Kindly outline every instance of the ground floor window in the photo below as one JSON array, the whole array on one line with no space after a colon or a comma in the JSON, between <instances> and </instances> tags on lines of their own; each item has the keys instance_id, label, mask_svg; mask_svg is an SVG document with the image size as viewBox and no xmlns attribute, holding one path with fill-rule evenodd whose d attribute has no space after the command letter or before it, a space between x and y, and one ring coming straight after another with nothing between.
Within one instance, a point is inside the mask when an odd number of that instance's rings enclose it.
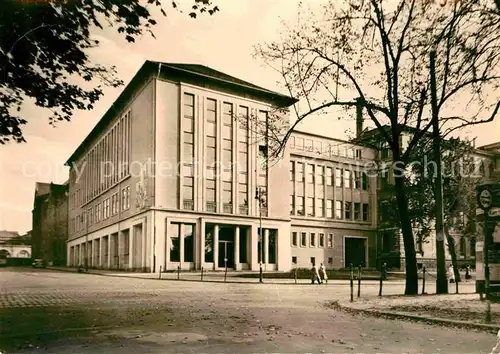
<instances>
[{"instance_id":1,"label":"ground floor window","mask_svg":"<svg viewBox=\"0 0 500 354\"><path fill-rule=\"evenodd\" d=\"M464 257L466 254L466 238L463 236L461 236L460 239L459 248L459 252L460 256Z\"/></svg>"},{"instance_id":2,"label":"ground floor window","mask_svg":"<svg viewBox=\"0 0 500 354\"><path fill-rule=\"evenodd\" d=\"M183 230L184 244L184 261L187 262L194 262L194 243L195 229L195 225L191 224L184 224Z\"/></svg>"},{"instance_id":3,"label":"ground floor window","mask_svg":"<svg viewBox=\"0 0 500 354\"><path fill-rule=\"evenodd\" d=\"M268 262L270 264L275 264L276 262L276 240L277 230L273 229L271 229L270 231L269 229L268 249L268 253L269 257Z\"/></svg>"},{"instance_id":4,"label":"ground floor window","mask_svg":"<svg viewBox=\"0 0 500 354\"><path fill-rule=\"evenodd\" d=\"M258 255L258 262L261 263L265 263L263 260L263 247L262 247L264 235L264 229L260 230L262 229L258 228L258 243L257 247Z\"/></svg>"},{"instance_id":5,"label":"ground floor window","mask_svg":"<svg viewBox=\"0 0 500 354\"><path fill-rule=\"evenodd\" d=\"M367 250L367 239L363 237L345 237L344 241L345 253L345 266L347 267L351 265L351 264L355 267L359 266L366 267L367 262L367 258L366 254Z\"/></svg>"},{"instance_id":6,"label":"ground floor window","mask_svg":"<svg viewBox=\"0 0 500 354\"><path fill-rule=\"evenodd\" d=\"M205 262L212 262L214 261L213 256L213 243L214 229L214 225L210 224L206 224L205 229Z\"/></svg>"},{"instance_id":7,"label":"ground floor window","mask_svg":"<svg viewBox=\"0 0 500 354\"><path fill-rule=\"evenodd\" d=\"M476 241L475 237L471 237L469 241L470 241L470 255L471 257L475 257L476 255Z\"/></svg>"},{"instance_id":8,"label":"ground floor window","mask_svg":"<svg viewBox=\"0 0 500 354\"><path fill-rule=\"evenodd\" d=\"M130 237L129 232L128 230L123 230L125 231L122 231L123 252L124 258L124 262L128 264L129 258L129 235Z\"/></svg>"},{"instance_id":9,"label":"ground floor window","mask_svg":"<svg viewBox=\"0 0 500 354\"><path fill-rule=\"evenodd\" d=\"M180 231L181 224L172 224L172 235L170 238L170 251L169 249L170 262L180 262L180 243L179 239Z\"/></svg>"},{"instance_id":10,"label":"ground floor window","mask_svg":"<svg viewBox=\"0 0 500 354\"><path fill-rule=\"evenodd\" d=\"M247 263L247 236L249 228L247 227L240 227L240 233L239 238L240 236L239 245L239 254L240 260L239 258L239 263Z\"/></svg>"}]
</instances>

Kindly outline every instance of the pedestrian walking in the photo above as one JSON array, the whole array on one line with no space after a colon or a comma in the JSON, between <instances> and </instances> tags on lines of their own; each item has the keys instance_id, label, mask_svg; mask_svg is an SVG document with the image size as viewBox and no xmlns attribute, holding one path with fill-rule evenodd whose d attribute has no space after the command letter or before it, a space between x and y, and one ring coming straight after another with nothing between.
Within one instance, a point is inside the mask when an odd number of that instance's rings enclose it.
<instances>
[{"instance_id":1,"label":"pedestrian walking","mask_svg":"<svg viewBox=\"0 0 500 354\"><path fill-rule=\"evenodd\" d=\"M383 281L387 280L387 264L385 263L383 263L381 271L382 279Z\"/></svg>"},{"instance_id":2,"label":"pedestrian walking","mask_svg":"<svg viewBox=\"0 0 500 354\"><path fill-rule=\"evenodd\" d=\"M467 282L470 278L471 280L470 269L470 265L467 264L465 270L465 278Z\"/></svg>"},{"instance_id":3,"label":"pedestrian walking","mask_svg":"<svg viewBox=\"0 0 500 354\"><path fill-rule=\"evenodd\" d=\"M455 283L455 278L454 269L452 265L450 265L448 270L449 280L450 283Z\"/></svg>"},{"instance_id":4,"label":"pedestrian walking","mask_svg":"<svg viewBox=\"0 0 500 354\"><path fill-rule=\"evenodd\" d=\"M313 285L317 280L318 284L321 284L320 279L320 278L317 267L316 267L314 263L312 266L311 273L311 280Z\"/></svg>"},{"instance_id":5,"label":"pedestrian walking","mask_svg":"<svg viewBox=\"0 0 500 354\"><path fill-rule=\"evenodd\" d=\"M328 282L328 278L327 275L326 270L323 263L321 263L320 266L319 270L319 274L321 278L321 283L325 282L326 283Z\"/></svg>"}]
</instances>

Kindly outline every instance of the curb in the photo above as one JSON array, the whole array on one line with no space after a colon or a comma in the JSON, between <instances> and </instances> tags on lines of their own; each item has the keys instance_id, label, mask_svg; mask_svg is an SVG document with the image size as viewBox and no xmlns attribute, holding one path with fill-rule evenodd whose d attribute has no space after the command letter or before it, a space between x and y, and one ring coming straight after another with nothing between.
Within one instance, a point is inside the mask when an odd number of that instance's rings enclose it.
<instances>
[{"instance_id":1,"label":"curb","mask_svg":"<svg viewBox=\"0 0 500 354\"><path fill-rule=\"evenodd\" d=\"M158 276L154 277L146 277L127 275L121 275L109 274L91 271L85 272L80 273L73 269L57 268L52 268L48 267L44 269L55 271L68 272L70 273L81 274L103 276L119 278L139 279L148 280L178 281L191 282L210 283L233 284L250 284L259 285L263 284L256 281L252 282L241 280L233 280L229 281L217 280L210 280L190 279L186 279L158 278ZM266 283L266 278L264 277L264 284L281 285L291 285L298 286L313 285L308 282L301 282L295 283L291 280L290 282L269 282L274 278L268 278ZM332 286L346 286L350 285L348 280L343 283L332 283L322 284L320 285ZM387 281L391 285L398 285L403 283L398 280L393 281ZM314 284L319 285L321 284Z\"/></svg>"},{"instance_id":2,"label":"curb","mask_svg":"<svg viewBox=\"0 0 500 354\"><path fill-rule=\"evenodd\" d=\"M241 280L234 281L212 280L184 279L159 278L157 277L145 277L126 275L116 275L90 271L91 272L84 272L80 273L71 269L57 268L45 268L48 270L66 272L80 274L92 275L112 277L118 278L122 278L150 280L155 280L181 282L190 282L211 283L234 284L249 284L260 285L261 283L257 282L239 281ZM297 285L313 285L306 282L302 282L296 284L292 282L288 283L282 282L265 282L266 278L264 278L264 284ZM333 283L329 285L344 286L347 284L337 284Z\"/></svg>"},{"instance_id":3,"label":"curb","mask_svg":"<svg viewBox=\"0 0 500 354\"><path fill-rule=\"evenodd\" d=\"M408 314L399 312L383 311L379 310L354 308L340 304L338 301L331 303L332 308L348 313L356 315L363 314L376 317L391 319L396 319L419 322L430 324L441 325L449 327L456 327L468 329L474 329L488 332L496 334L500 331L500 325L496 324L485 324L477 323L455 320L421 316Z\"/></svg>"}]
</instances>

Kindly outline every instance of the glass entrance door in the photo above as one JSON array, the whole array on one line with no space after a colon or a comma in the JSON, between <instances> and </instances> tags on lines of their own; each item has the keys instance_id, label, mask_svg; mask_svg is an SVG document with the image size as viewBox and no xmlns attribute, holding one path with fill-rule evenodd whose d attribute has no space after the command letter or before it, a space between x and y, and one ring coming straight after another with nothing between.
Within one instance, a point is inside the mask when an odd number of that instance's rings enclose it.
<instances>
[{"instance_id":1,"label":"glass entrance door","mask_svg":"<svg viewBox=\"0 0 500 354\"><path fill-rule=\"evenodd\" d=\"M225 268L227 263L227 268L234 268L234 242L232 241L219 241L218 267L221 268Z\"/></svg>"}]
</instances>

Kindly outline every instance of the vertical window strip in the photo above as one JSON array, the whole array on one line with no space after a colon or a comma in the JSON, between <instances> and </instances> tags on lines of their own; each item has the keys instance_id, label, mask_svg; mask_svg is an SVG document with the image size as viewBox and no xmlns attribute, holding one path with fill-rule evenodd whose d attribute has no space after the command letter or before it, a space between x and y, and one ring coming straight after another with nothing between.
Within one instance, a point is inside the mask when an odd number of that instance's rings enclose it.
<instances>
[{"instance_id":1,"label":"vertical window strip","mask_svg":"<svg viewBox=\"0 0 500 354\"><path fill-rule=\"evenodd\" d=\"M215 164L210 166L207 164L205 168L206 177L205 182L206 194L206 202L205 209L210 212L214 212L217 210L216 205L216 193L217 193L214 169L217 163L217 157L216 153L217 147L217 143L216 139L217 133L217 101L213 99L206 99L207 106L206 109L206 124L205 122L206 131L205 136L207 148L207 153L206 157L208 157L209 151Z\"/></svg>"},{"instance_id":2,"label":"vertical window strip","mask_svg":"<svg viewBox=\"0 0 500 354\"><path fill-rule=\"evenodd\" d=\"M122 155L121 160L122 164L121 173L121 178L123 178L125 174L125 164L126 158L125 160L126 152L126 139L125 141L126 135L125 137L126 129L126 121L125 116L121 118L122 124Z\"/></svg>"},{"instance_id":3,"label":"vertical window strip","mask_svg":"<svg viewBox=\"0 0 500 354\"><path fill-rule=\"evenodd\" d=\"M130 175L130 171L131 153L131 111L128 112L127 121L128 121L127 128L127 175Z\"/></svg>"},{"instance_id":4,"label":"vertical window strip","mask_svg":"<svg viewBox=\"0 0 500 354\"><path fill-rule=\"evenodd\" d=\"M112 174L113 184L115 184L117 180L117 126L115 123L115 126L113 128L113 172Z\"/></svg>"},{"instance_id":5,"label":"vertical window strip","mask_svg":"<svg viewBox=\"0 0 500 354\"><path fill-rule=\"evenodd\" d=\"M239 196L244 197L239 200L240 209L242 214L248 214L248 176L249 168L248 164L249 162L248 147L249 115L249 111L248 107L240 106L241 111L242 110L243 114L241 118L242 122L239 122L238 139L239 142L238 147L239 150L238 157L242 156L244 161L237 161L245 166L244 170L239 173L245 176L241 179L243 179L245 183L241 183L239 179Z\"/></svg>"},{"instance_id":6,"label":"vertical window strip","mask_svg":"<svg viewBox=\"0 0 500 354\"><path fill-rule=\"evenodd\" d=\"M97 183L98 193L99 195L102 191L102 170L101 172L102 164L101 165L102 157L102 146L101 142L99 142L97 152L98 150L97 169Z\"/></svg>"}]
</instances>

